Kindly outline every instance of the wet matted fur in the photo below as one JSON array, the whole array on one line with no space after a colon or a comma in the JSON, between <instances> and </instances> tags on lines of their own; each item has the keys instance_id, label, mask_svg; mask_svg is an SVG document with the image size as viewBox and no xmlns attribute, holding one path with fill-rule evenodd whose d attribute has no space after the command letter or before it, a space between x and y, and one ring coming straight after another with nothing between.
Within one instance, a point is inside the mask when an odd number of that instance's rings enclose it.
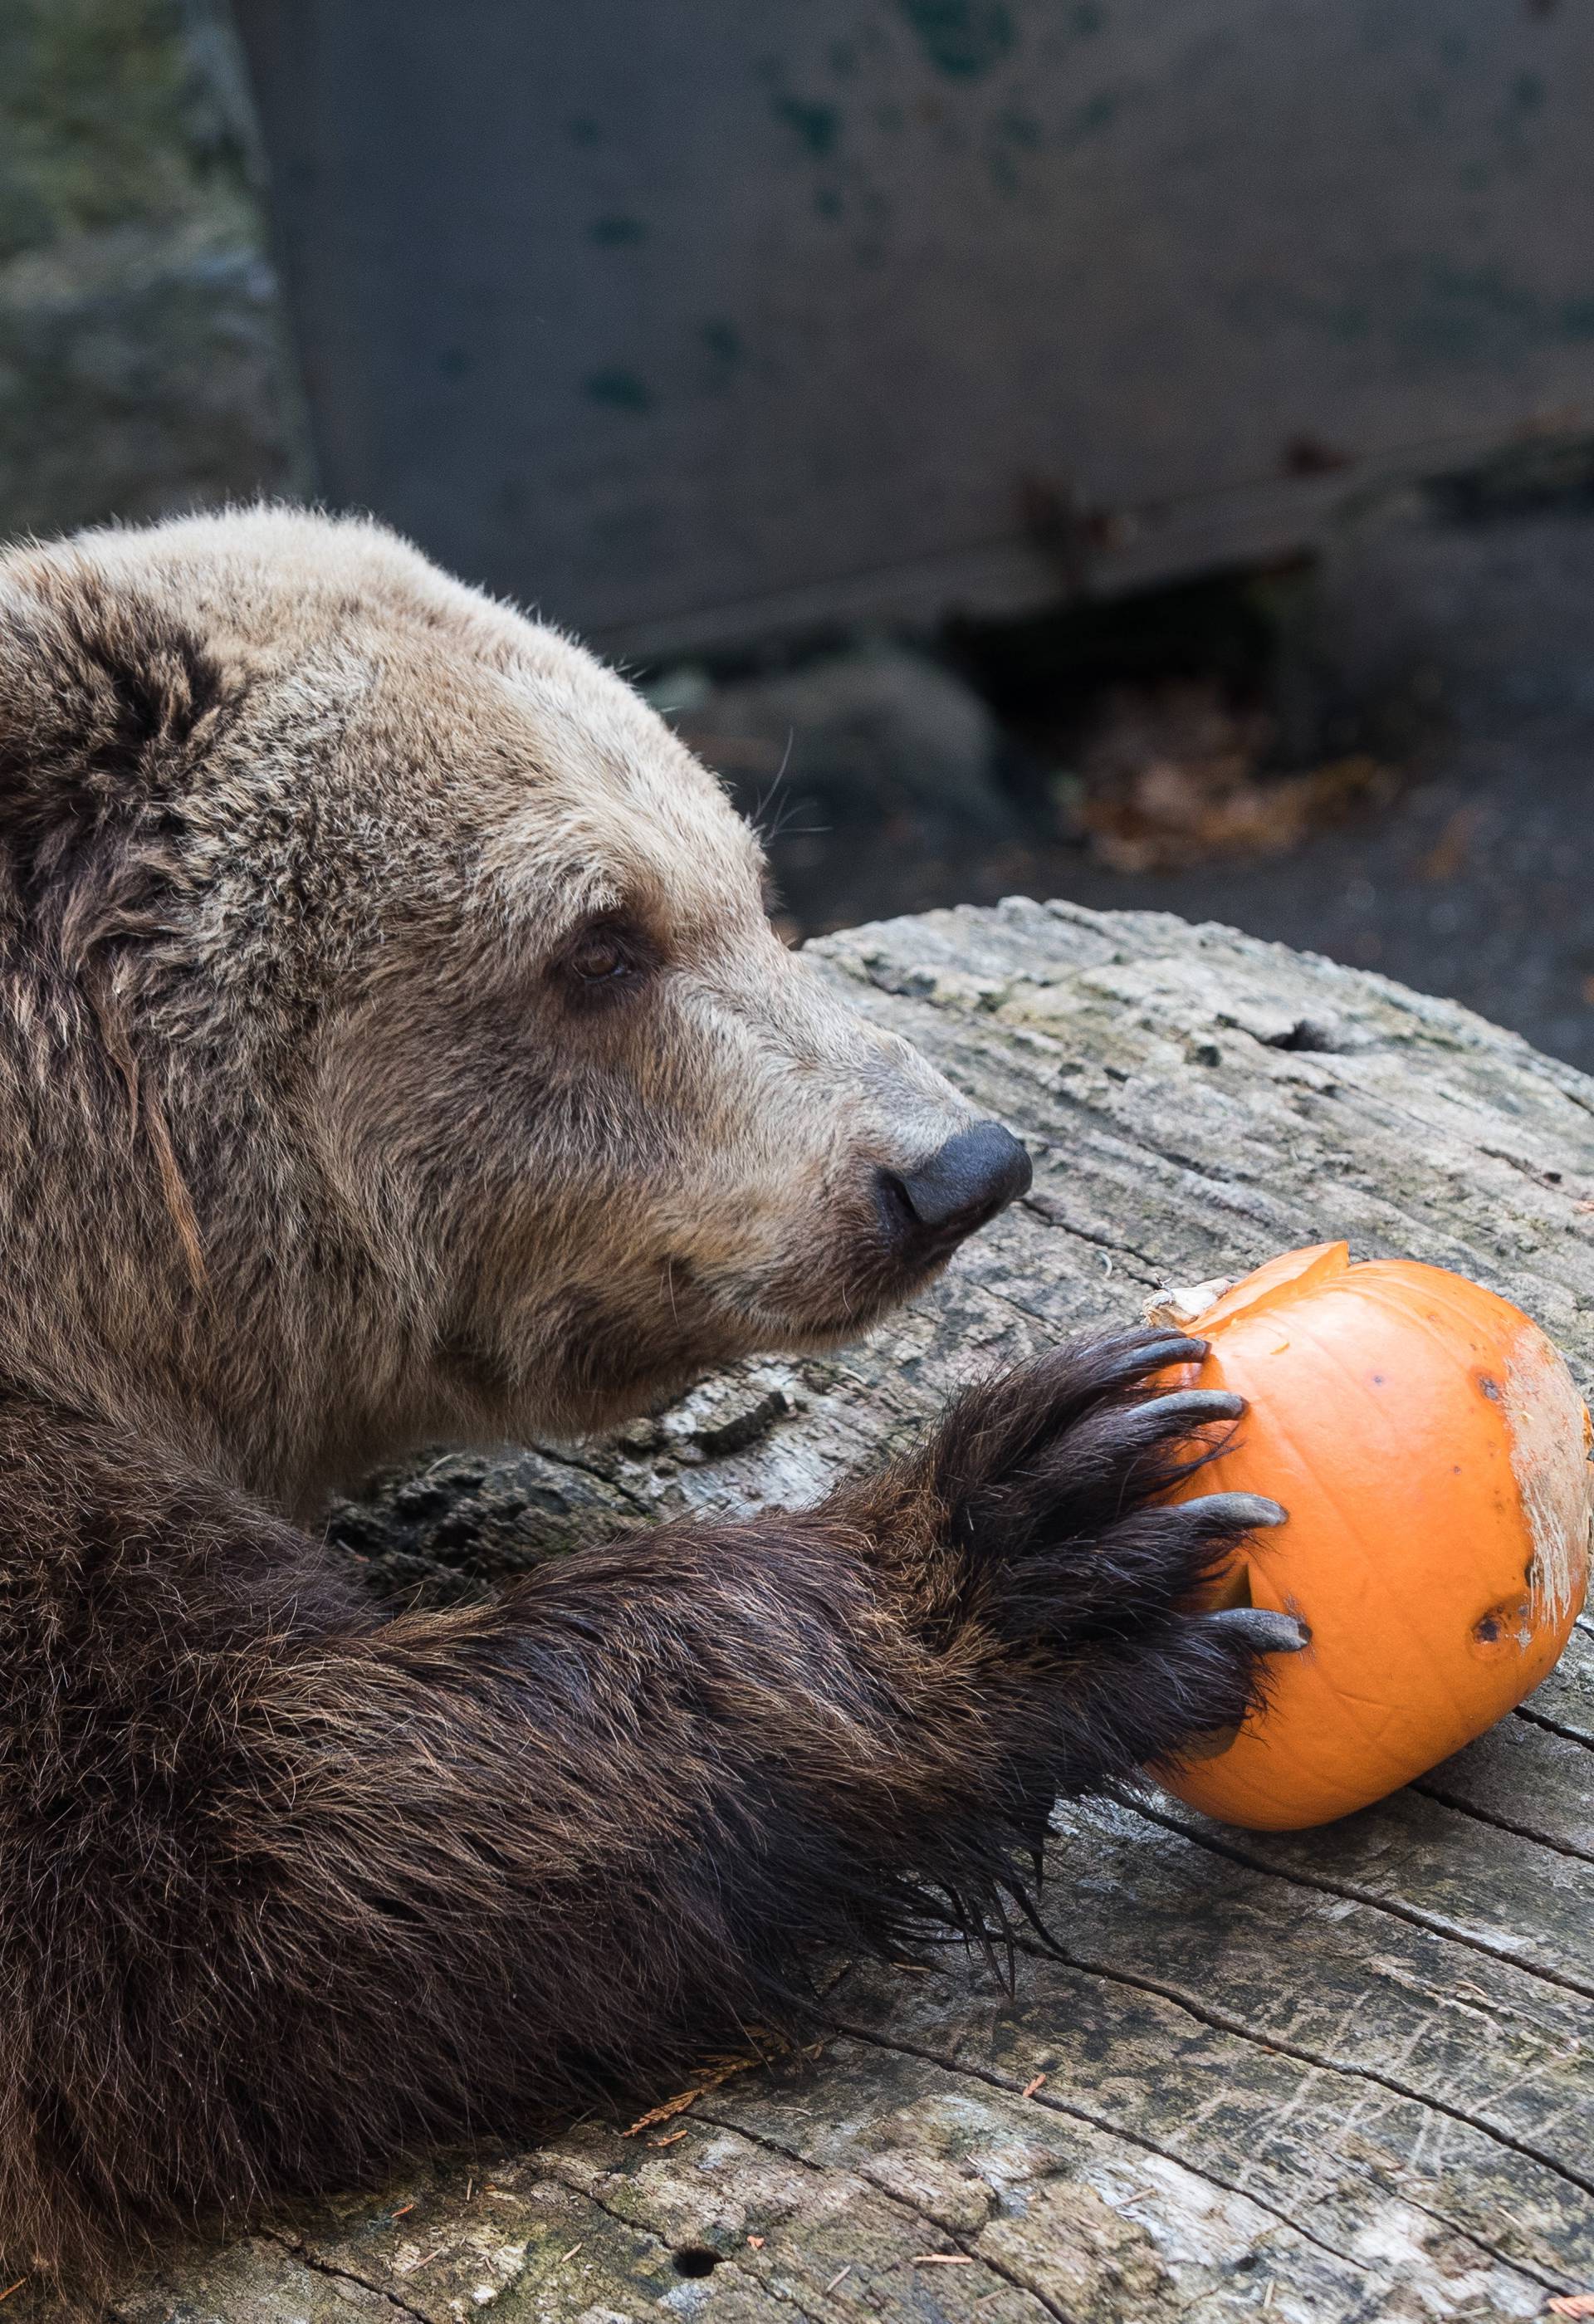
<instances>
[{"instance_id":1,"label":"wet matted fur","mask_svg":"<svg viewBox=\"0 0 1594 2324\"><path fill-rule=\"evenodd\" d=\"M913 1240L884 1197L971 1124L959 1095L908 1048L846 1011L767 926L756 844L711 779L631 690L565 639L450 582L379 528L265 510L18 551L0 564L0 1212L7 1288L0 1350L0 2256L91 2284L127 2244L283 2192L353 2182L424 2141L523 2129L765 2026L801 2023L814 1962L830 1948L897 1951L931 1924L1024 1909L1020 1869L1056 1794L1096 1788L1241 1715L1259 1683L1257 1643L1190 1615L1191 1593L1248 1514L1228 1500L1166 1504L1194 1431L1232 1416L1232 1403L1163 1393L1192 1343L1150 1333L1067 1349L963 1398L920 1455L803 1512L660 1529L550 1564L486 1608L384 1613L305 1531L329 1486L410 1445L608 1424L737 1353L834 1344L922 1283L962 1231Z\"/></svg>"}]
</instances>

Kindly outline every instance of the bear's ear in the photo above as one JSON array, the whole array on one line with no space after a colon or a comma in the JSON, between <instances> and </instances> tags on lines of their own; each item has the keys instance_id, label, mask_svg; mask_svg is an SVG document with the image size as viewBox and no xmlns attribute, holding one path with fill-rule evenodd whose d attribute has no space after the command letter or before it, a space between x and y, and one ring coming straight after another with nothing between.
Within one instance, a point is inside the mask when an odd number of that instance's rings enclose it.
<instances>
[{"instance_id":1,"label":"bear's ear","mask_svg":"<svg viewBox=\"0 0 1594 2324\"><path fill-rule=\"evenodd\" d=\"M222 712L225 688L218 665L184 625L139 590L109 581L85 560L55 554L47 558L23 556L0 572L0 845L22 877L59 868L107 827L126 827L174 800Z\"/></svg>"}]
</instances>

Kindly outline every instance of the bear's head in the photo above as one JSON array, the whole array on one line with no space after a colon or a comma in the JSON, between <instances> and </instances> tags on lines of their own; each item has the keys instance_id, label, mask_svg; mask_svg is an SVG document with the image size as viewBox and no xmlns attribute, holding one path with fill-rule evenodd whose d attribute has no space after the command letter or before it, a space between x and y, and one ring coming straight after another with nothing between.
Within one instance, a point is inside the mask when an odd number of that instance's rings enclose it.
<instances>
[{"instance_id":1,"label":"bear's head","mask_svg":"<svg viewBox=\"0 0 1594 2324\"><path fill-rule=\"evenodd\" d=\"M314 1436L308 1401L346 1405L355 1415L320 1431L355 1457L425 1435L586 1429L642 1407L712 1364L749 1351L808 1348L857 1333L1028 1182L1027 1158L905 1043L865 1022L769 927L758 843L707 772L627 684L565 637L454 583L374 525L263 509L15 552L0 567L0 838L13 1041L58 1001L144 1160L114 1139L84 1196L123 1215L168 1292L107 1329L203 1373L213 1409L276 1398Z\"/></svg>"}]
</instances>

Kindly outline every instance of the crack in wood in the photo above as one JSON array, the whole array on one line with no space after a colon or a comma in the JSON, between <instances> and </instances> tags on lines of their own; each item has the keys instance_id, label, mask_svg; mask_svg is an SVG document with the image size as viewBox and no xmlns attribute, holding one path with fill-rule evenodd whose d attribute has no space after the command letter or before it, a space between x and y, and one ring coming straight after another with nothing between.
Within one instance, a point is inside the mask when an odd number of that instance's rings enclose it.
<instances>
[{"instance_id":1,"label":"crack in wood","mask_svg":"<svg viewBox=\"0 0 1594 2324\"><path fill-rule=\"evenodd\" d=\"M1408 2102L1450 2119L1507 2151L1541 2166L1580 2193L1594 2198L1594 2177L1585 2176L1562 2161L1460 2107L1373 2067L1334 2058L1279 2034L1251 2026L1197 2001L1184 1990L1144 1975L1073 1955L1058 1944L1052 1952L1019 1933L1015 1939L1016 1949L1042 1965L1051 1960L1086 1975L1162 1998L1211 2029L1290 2058L1335 2077L1370 2083ZM1452 2221L1460 2232L1471 2235L1474 2231Z\"/></svg>"},{"instance_id":2,"label":"crack in wood","mask_svg":"<svg viewBox=\"0 0 1594 2324\"><path fill-rule=\"evenodd\" d=\"M1525 1704L1517 1706L1513 1715L1580 1748L1594 1751L1594 1734L1582 1732Z\"/></svg>"},{"instance_id":3,"label":"crack in wood","mask_svg":"<svg viewBox=\"0 0 1594 2324\"><path fill-rule=\"evenodd\" d=\"M579 2179L555 2172L558 2182L620 2226L651 2243L672 2256L680 2246L652 2226L631 2217L610 2203L606 2203L594 2187ZM728 2265L733 2273L760 2293L779 2300L808 2319L810 2324L827 2324L828 2311L821 2310L817 2314L788 2288L770 2282L765 2276L742 2265L734 2252L720 2252L716 2268ZM705 2246L708 2249L719 2249L714 2246Z\"/></svg>"},{"instance_id":4,"label":"crack in wood","mask_svg":"<svg viewBox=\"0 0 1594 2324\"><path fill-rule=\"evenodd\" d=\"M305 2243L298 2243L281 2232L268 2227L257 2230L262 2239L274 2245L313 2273L336 2281L343 2281L388 2301L399 2313L411 2319L413 2324L431 2324L431 2320L387 2286L372 2282L348 2267L319 2258Z\"/></svg>"},{"instance_id":5,"label":"crack in wood","mask_svg":"<svg viewBox=\"0 0 1594 2324\"><path fill-rule=\"evenodd\" d=\"M1594 1852L1548 1834L1542 1829L1514 1820L1450 1792L1425 1778L1416 1780L1410 1788L1450 1811L1465 1816L1511 1835L1529 1840L1563 1857L1594 1866Z\"/></svg>"},{"instance_id":6,"label":"crack in wood","mask_svg":"<svg viewBox=\"0 0 1594 2324\"><path fill-rule=\"evenodd\" d=\"M1074 2099L1064 2099L1049 2089L1040 2089L1027 2101L1083 2122L1091 2127L1135 2146L1190 2174L1193 2178L1244 2201L1341 2264L1361 2264L1304 2227L1296 2218L1253 2190L1166 2148L1147 2135L1092 2111ZM848 2037L888 2052L916 2058L950 2074L977 2080L1013 2098L1020 2098L1023 2085L994 2071L900 2040L891 2040L855 2024L843 2024L841 2029Z\"/></svg>"},{"instance_id":7,"label":"crack in wood","mask_svg":"<svg viewBox=\"0 0 1594 2324\"><path fill-rule=\"evenodd\" d=\"M1200 1847L1246 1868L1319 1893L1332 1895L1387 1914L1442 1941L1463 1946L1488 1960L1507 1963L1521 1973L1573 1994L1585 2000L1594 2001L1594 1987L1566 1973L1527 1960L1518 1952L1406 1904L1349 1882L1281 1867L1187 1825L1147 1805L1136 1811Z\"/></svg>"},{"instance_id":8,"label":"crack in wood","mask_svg":"<svg viewBox=\"0 0 1594 2324\"><path fill-rule=\"evenodd\" d=\"M1525 2277L1551 2294L1562 2293L1579 2289L1578 2283L1569 2276L1546 2273L1536 2264L1509 2253L1472 2228L1458 2228L1454 2220L1418 2197L1401 2189L1398 2199L1451 2234L1457 2234L1514 2274Z\"/></svg>"},{"instance_id":9,"label":"crack in wood","mask_svg":"<svg viewBox=\"0 0 1594 2324\"><path fill-rule=\"evenodd\" d=\"M1048 1230L1057 1230L1113 1255L1132 1259L1156 1274L1165 1263L1126 1241L1086 1227L1062 1214L1043 1190L1021 1198L1019 1206L1024 1212L1039 1219Z\"/></svg>"},{"instance_id":10,"label":"crack in wood","mask_svg":"<svg viewBox=\"0 0 1594 2324\"><path fill-rule=\"evenodd\" d=\"M1162 2146L1144 2134L1043 2089L1035 2091L1028 2102L1064 2114L1133 2144L1251 2205L1341 2264L1362 2270L1365 2264L1353 2250L1342 2250L1306 2227L1299 2218L1244 2184L1224 2178L1205 2165ZM1395 2184L1387 2190L1396 2202L1409 2206L1522 2281L1553 2293L1567 2290L1570 2278L1548 2273L1532 2261L1505 2252L1471 2228L1463 2226ZM989 2070L849 2024L841 2029L851 2038L940 2067L943 2070L982 2081L1015 2098L1021 2096L1022 2085ZM1356 2172L1359 2176L1377 2181L1375 2172ZM1355 2170L1346 2157L1346 2169Z\"/></svg>"},{"instance_id":11,"label":"crack in wood","mask_svg":"<svg viewBox=\"0 0 1594 2324\"><path fill-rule=\"evenodd\" d=\"M609 1468L589 1459L583 1459L569 1447L555 1448L539 1441L528 1447L550 1464L588 1477L616 1493L642 1517L650 1518L656 1515L645 1498L610 1471Z\"/></svg>"},{"instance_id":12,"label":"crack in wood","mask_svg":"<svg viewBox=\"0 0 1594 2324\"><path fill-rule=\"evenodd\" d=\"M895 2190L884 2185L861 2166L838 2174L856 2179L879 2197L935 2233L947 2237L958 2249L1025 2296L1034 2300L1057 2324L1075 2324L1060 2306L1037 2286L1025 2282L1014 2270L978 2247L977 2239L972 2249L963 2234ZM699 2112L697 2119L713 2124L781 2156L821 2178L831 2176L829 2167L743 2122Z\"/></svg>"}]
</instances>

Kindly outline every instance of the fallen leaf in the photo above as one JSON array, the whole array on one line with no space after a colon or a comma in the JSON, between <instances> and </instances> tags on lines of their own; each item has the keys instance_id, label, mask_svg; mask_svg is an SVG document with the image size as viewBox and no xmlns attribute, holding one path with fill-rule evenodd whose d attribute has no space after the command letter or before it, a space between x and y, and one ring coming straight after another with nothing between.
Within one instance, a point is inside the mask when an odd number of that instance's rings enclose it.
<instances>
[{"instance_id":1,"label":"fallen leaf","mask_svg":"<svg viewBox=\"0 0 1594 2324\"><path fill-rule=\"evenodd\" d=\"M723 2061L693 2087L659 2104L634 2121L622 2135L630 2138L685 2111L699 2098L733 2077L760 2067L766 2066L788 2054L817 2058L826 2044L820 2041L793 2053L788 2045L763 2052Z\"/></svg>"},{"instance_id":2,"label":"fallen leaf","mask_svg":"<svg viewBox=\"0 0 1594 2324\"><path fill-rule=\"evenodd\" d=\"M1385 804L1399 787L1395 772L1360 752L1300 771L1275 771L1270 762L1279 740L1277 723L1267 710L1232 705L1216 682L1198 679L1118 688L1109 695L1082 747L1079 773L1057 797L1064 830L1086 839L1099 860L1124 872L1171 870L1217 857L1267 856L1285 852L1317 829L1338 824L1362 807ZM1470 825L1452 819L1433 852L1429 877L1451 878L1463 862Z\"/></svg>"},{"instance_id":3,"label":"fallen leaf","mask_svg":"<svg viewBox=\"0 0 1594 2324\"><path fill-rule=\"evenodd\" d=\"M1460 807L1450 816L1432 849L1421 861L1418 867L1424 878L1439 882L1452 879L1464 868L1480 811L1474 806Z\"/></svg>"},{"instance_id":4,"label":"fallen leaf","mask_svg":"<svg viewBox=\"0 0 1594 2324\"><path fill-rule=\"evenodd\" d=\"M765 2061L758 2058L748 2058L718 2069L692 2088L661 2103L633 2122L622 2135L631 2137L681 2113L727 2080Z\"/></svg>"}]
</instances>

